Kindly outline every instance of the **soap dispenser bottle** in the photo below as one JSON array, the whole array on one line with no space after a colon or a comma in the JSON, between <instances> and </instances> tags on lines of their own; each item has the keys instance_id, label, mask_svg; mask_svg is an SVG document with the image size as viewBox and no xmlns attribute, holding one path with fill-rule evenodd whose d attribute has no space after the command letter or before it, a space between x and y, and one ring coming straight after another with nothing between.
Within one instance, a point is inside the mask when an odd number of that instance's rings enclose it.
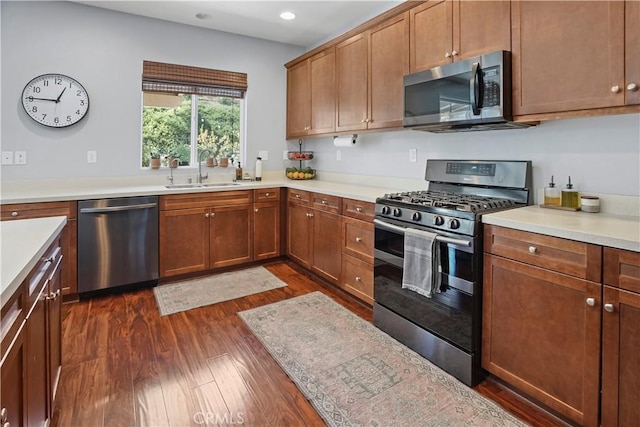
<instances>
[{"instance_id":1,"label":"soap dispenser bottle","mask_svg":"<svg viewBox=\"0 0 640 427\"><path fill-rule=\"evenodd\" d=\"M564 188L561 193L561 203L562 207L565 207L575 209L579 208L579 195L578 190L573 188L573 184L571 182L571 178L569 175L568 179L568 183L565 190Z\"/></svg>"},{"instance_id":2,"label":"soap dispenser bottle","mask_svg":"<svg viewBox=\"0 0 640 427\"><path fill-rule=\"evenodd\" d=\"M561 193L560 189L555 186L554 178L552 174L551 180L548 186L544 190L544 205L559 206L561 205Z\"/></svg>"},{"instance_id":3,"label":"soap dispenser bottle","mask_svg":"<svg viewBox=\"0 0 640 427\"><path fill-rule=\"evenodd\" d=\"M238 181L243 179L242 170L241 164L239 160L238 163L238 165L236 169L236 180Z\"/></svg>"}]
</instances>

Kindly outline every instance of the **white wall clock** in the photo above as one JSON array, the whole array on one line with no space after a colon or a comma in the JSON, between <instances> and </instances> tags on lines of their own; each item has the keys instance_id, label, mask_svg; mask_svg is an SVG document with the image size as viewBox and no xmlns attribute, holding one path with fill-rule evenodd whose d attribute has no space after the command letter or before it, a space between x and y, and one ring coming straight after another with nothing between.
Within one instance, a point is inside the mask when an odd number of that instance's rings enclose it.
<instances>
[{"instance_id":1,"label":"white wall clock","mask_svg":"<svg viewBox=\"0 0 640 427\"><path fill-rule=\"evenodd\" d=\"M80 121L88 113L89 103L89 98L86 90L78 81L68 76L60 74L45 74L34 78L24 87L22 95L22 105L27 114L36 122L48 127L59 128L70 126Z\"/></svg>"}]
</instances>

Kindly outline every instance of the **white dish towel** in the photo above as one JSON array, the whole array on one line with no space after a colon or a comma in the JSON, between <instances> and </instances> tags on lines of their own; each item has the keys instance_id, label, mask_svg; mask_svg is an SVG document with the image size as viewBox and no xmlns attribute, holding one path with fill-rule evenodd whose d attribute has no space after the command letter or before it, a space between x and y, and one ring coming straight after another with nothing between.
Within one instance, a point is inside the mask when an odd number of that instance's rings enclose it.
<instances>
[{"instance_id":1,"label":"white dish towel","mask_svg":"<svg viewBox=\"0 0 640 427\"><path fill-rule=\"evenodd\" d=\"M417 229L406 228L404 238L404 254L403 269L402 288L408 289L426 297L431 298L433 294L440 292L440 279L439 244L436 243L437 234Z\"/></svg>"}]
</instances>

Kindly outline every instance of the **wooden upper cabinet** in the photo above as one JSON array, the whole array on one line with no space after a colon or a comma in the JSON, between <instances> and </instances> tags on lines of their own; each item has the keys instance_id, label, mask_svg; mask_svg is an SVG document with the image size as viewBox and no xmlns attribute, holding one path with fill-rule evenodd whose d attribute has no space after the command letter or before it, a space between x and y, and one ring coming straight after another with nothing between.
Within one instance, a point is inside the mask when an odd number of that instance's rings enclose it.
<instances>
[{"instance_id":1,"label":"wooden upper cabinet","mask_svg":"<svg viewBox=\"0 0 640 427\"><path fill-rule=\"evenodd\" d=\"M625 70L626 78L625 82L626 100L626 105L635 105L640 104L640 2L636 1L628 0L625 3L625 18L626 22L625 27Z\"/></svg>"},{"instance_id":2,"label":"wooden upper cabinet","mask_svg":"<svg viewBox=\"0 0 640 427\"><path fill-rule=\"evenodd\" d=\"M409 73L409 11L394 18L390 19L370 30L370 107L367 124L369 129L373 129L397 127L402 127L403 121L404 102L403 91L403 76Z\"/></svg>"},{"instance_id":3,"label":"wooden upper cabinet","mask_svg":"<svg viewBox=\"0 0 640 427\"><path fill-rule=\"evenodd\" d=\"M311 100L310 91L310 80L309 65L308 61L304 61L293 66L287 70L287 139L306 135L311 125L310 122Z\"/></svg>"},{"instance_id":4,"label":"wooden upper cabinet","mask_svg":"<svg viewBox=\"0 0 640 427\"><path fill-rule=\"evenodd\" d=\"M329 133L335 131L335 48L331 47L309 59L310 77L310 129L308 129L308 134L316 134Z\"/></svg>"},{"instance_id":5,"label":"wooden upper cabinet","mask_svg":"<svg viewBox=\"0 0 640 427\"><path fill-rule=\"evenodd\" d=\"M336 46L336 131L359 130L367 128L366 120L368 113L368 56L369 32L364 32L344 41Z\"/></svg>"},{"instance_id":6,"label":"wooden upper cabinet","mask_svg":"<svg viewBox=\"0 0 640 427\"><path fill-rule=\"evenodd\" d=\"M507 1L488 1L430 0L410 10L411 34L411 73L435 67L455 61L499 50L511 50L511 34L510 17L511 3Z\"/></svg>"},{"instance_id":7,"label":"wooden upper cabinet","mask_svg":"<svg viewBox=\"0 0 640 427\"><path fill-rule=\"evenodd\" d=\"M519 1L511 3L512 11L513 113L517 115L571 111L624 105L626 92L624 63L625 15L625 2L615 1L565 1L543 2Z\"/></svg>"}]
</instances>

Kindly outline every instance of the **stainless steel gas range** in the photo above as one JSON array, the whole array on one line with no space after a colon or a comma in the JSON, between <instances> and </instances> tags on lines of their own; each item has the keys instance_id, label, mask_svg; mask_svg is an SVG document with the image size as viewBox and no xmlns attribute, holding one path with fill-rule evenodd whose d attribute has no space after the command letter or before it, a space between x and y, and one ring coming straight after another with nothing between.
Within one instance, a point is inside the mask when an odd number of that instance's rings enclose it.
<instances>
[{"instance_id":1,"label":"stainless steel gas range","mask_svg":"<svg viewBox=\"0 0 640 427\"><path fill-rule=\"evenodd\" d=\"M378 327L468 385L473 386L481 380L482 372L480 362L481 346L482 272L482 237L481 214L528 205L532 202L531 161L486 161L429 159L427 163L425 177L429 184L428 190L388 194L376 200L375 219L374 305L373 310L374 324ZM409 279L427 282L432 287L425 292L407 283ZM423 252L430 262L422 263L419 258Z\"/></svg>"}]
</instances>

